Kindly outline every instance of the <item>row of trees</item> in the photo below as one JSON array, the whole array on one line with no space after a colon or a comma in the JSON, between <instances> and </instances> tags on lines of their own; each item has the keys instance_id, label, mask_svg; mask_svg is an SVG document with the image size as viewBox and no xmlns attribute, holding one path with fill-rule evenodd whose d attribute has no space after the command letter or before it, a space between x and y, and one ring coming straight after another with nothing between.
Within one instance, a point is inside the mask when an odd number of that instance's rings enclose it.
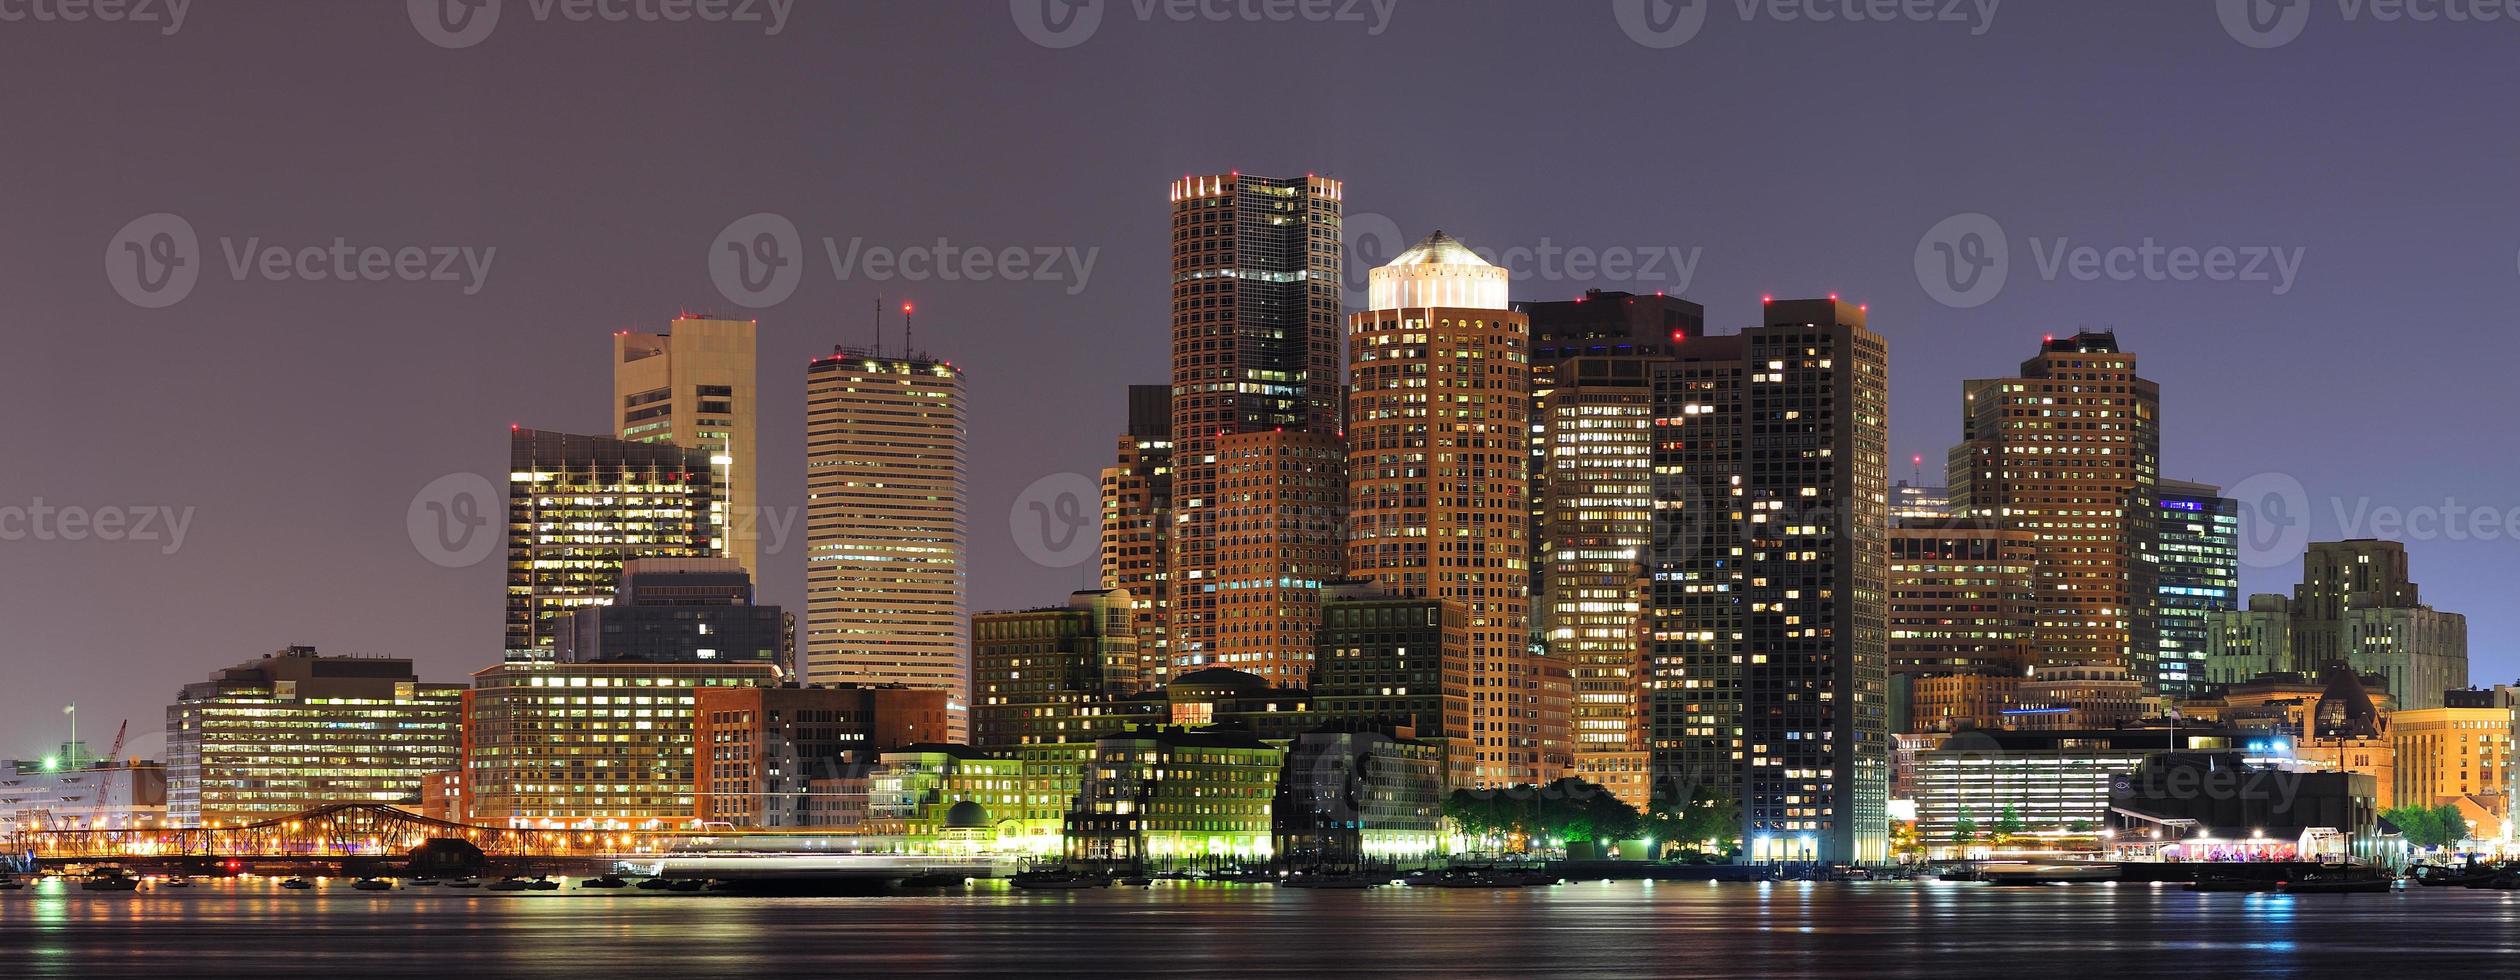
<instances>
[{"instance_id":1,"label":"row of trees","mask_svg":"<svg viewBox=\"0 0 2520 980\"><path fill-rule=\"evenodd\" d=\"M1680 799L1657 798L1644 814L1600 786L1571 776L1543 786L1522 785L1486 790L1456 790L1445 802L1444 813L1463 834L1503 839L1512 850L1528 850L1534 841L1607 843L1651 838L1664 853L1679 852L1722 857L1738 852L1740 811L1732 801L1718 798Z\"/></svg>"},{"instance_id":2,"label":"row of trees","mask_svg":"<svg viewBox=\"0 0 2520 980\"><path fill-rule=\"evenodd\" d=\"M2457 806L2444 804L2436 806L2402 806L2383 811L2380 816L2397 827L2406 842L2420 848L2444 847L2458 844L2468 839L2472 830Z\"/></svg>"}]
</instances>

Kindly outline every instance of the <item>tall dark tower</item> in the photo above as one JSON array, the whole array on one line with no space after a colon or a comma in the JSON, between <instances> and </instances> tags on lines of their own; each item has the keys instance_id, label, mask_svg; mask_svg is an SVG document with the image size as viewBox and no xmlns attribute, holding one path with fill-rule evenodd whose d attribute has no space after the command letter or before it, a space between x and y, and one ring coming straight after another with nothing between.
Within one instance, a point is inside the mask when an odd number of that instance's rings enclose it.
<instances>
[{"instance_id":1,"label":"tall dark tower","mask_svg":"<svg viewBox=\"0 0 2520 980\"><path fill-rule=\"evenodd\" d=\"M1268 178L1237 174L1185 177L1171 185L1172 243L1174 508L1171 646L1176 670L1220 664L1260 675L1275 684L1301 685L1309 675L1320 582L1340 573L1342 475L1314 471L1338 465L1343 395L1339 325L1342 185L1328 177ZM1246 495L1219 483L1227 455L1245 460ZM1269 529L1258 537L1228 534L1232 528Z\"/></svg>"}]
</instances>

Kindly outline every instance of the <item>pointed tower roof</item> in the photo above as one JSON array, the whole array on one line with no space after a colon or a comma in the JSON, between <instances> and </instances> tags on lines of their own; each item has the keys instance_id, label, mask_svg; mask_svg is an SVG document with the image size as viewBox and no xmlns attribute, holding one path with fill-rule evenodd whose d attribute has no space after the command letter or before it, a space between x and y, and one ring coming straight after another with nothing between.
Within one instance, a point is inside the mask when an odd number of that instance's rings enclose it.
<instances>
[{"instance_id":1,"label":"pointed tower roof","mask_svg":"<svg viewBox=\"0 0 2520 980\"><path fill-rule=\"evenodd\" d=\"M1493 266L1461 242L1439 229L1414 246L1394 257L1385 267L1421 265L1451 265L1481 267Z\"/></svg>"}]
</instances>

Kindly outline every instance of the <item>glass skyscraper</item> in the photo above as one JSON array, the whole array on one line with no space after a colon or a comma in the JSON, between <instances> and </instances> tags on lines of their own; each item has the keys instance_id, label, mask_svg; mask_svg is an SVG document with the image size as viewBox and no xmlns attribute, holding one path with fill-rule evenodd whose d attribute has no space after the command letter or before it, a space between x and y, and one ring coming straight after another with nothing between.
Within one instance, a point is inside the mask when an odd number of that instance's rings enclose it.
<instances>
[{"instance_id":1,"label":"glass skyscraper","mask_svg":"<svg viewBox=\"0 0 2520 980\"><path fill-rule=\"evenodd\" d=\"M2203 669L2218 614L2238 608L2238 554L2237 501L2220 496L2219 487L2164 479L2159 483L2157 531L2159 617L2156 674L2158 690L2167 697L2189 697L2203 681Z\"/></svg>"}]
</instances>

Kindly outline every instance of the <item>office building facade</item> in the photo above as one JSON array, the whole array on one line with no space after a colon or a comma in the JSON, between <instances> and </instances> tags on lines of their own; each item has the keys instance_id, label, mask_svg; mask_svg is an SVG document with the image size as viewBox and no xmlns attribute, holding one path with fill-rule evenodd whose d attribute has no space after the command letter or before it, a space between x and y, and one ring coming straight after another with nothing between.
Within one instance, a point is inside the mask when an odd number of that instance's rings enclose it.
<instances>
[{"instance_id":1,"label":"office building facade","mask_svg":"<svg viewBox=\"0 0 2520 980\"><path fill-rule=\"evenodd\" d=\"M1655 374L1656 536L1650 653L1653 756L1657 783L1740 801L1749 859L1872 862L1886 859L1889 768L1887 630L1887 349L1858 306L1830 299L1767 302L1761 325L1736 335L1701 339Z\"/></svg>"},{"instance_id":2,"label":"office building facade","mask_svg":"<svg viewBox=\"0 0 2520 980\"><path fill-rule=\"evenodd\" d=\"M974 685L971 707L971 744L986 751L1034 744L1082 742L1119 730L1130 718L1120 703L1146 686L1135 625L1139 611L1131 593L1114 589L1073 593L1066 608L976 614L973 619Z\"/></svg>"},{"instance_id":3,"label":"office building facade","mask_svg":"<svg viewBox=\"0 0 2520 980\"><path fill-rule=\"evenodd\" d=\"M1319 176L1283 179L1235 173L1185 177L1171 184L1173 531L1171 644L1176 671L1219 663L1221 629L1240 628L1237 650L1239 669L1298 670L1312 648L1303 628L1279 628L1265 620L1284 614L1309 618L1319 601L1275 601L1300 587L1275 582L1311 580L1308 569L1273 571L1263 579L1244 575L1242 586L1264 580L1271 595L1235 595L1237 581L1225 574L1225 551L1235 532L1218 514L1233 491L1224 484L1230 449L1247 458L1264 447L1224 445L1228 437L1282 431L1336 440L1342 415L1340 316L1342 184ZM1309 554L1339 551L1339 524L1318 525L1306 514L1250 513L1265 501L1250 500L1240 524L1270 527L1288 555L1276 565L1301 567ZM1307 494L1279 495L1302 508Z\"/></svg>"},{"instance_id":4,"label":"office building facade","mask_svg":"<svg viewBox=\"0 0 2520 980\"><path fill-rule=\"evenodd\" d=\"M576 607L555 629L557 659L568 663L591 663L618 660L653 662L766 662L788 672L785 614L780 607L755 605L752 580L735 558L714 559L633 559L624 563L615 597L609 604Z\"/></svg>"},{"instance_id":5,"label":"office building facade","mask_svg":"<svg viewBox=\"0 0 2520 980\"><path fill-rule=\"evenodd\" d=\"M696 826L696 704L699 690L714 687L767 687L778 682L777 668L768 664L714 663L628 663L576 664L511 662L477 672L467 709L463 766L474 820L488 826L604 830L653 830Z\"/></svg>"},{"instance_id":6,"label":"office building facade","mask_svg":"<svg viewBox=\"0 0 2520 980\"><path fill-rule=\"evenodd\" d=\"M948 692L951 710L960 719L969 694L967 616L967 394L962 370L927 355L882 356L872 351L843 348L810 364L807 374L806 534L807 558L804 678L811 684L901 684Z\"/></svg>"},{"instance_id":7,"label":"office building facade","mask_svg":"<svg viewBox=\"0 0 2520 980\"><path fill-rule=\"evenodd\" d=\"M1126 591L1134 607L1133 623L1143 674L1148 683L1158 683L1170 673L1170 568L1173 530L1171 412L1170 387L1154 385L1131 385L1128 394L1128 429L1118 440L1116 461L1101 472L1101 518L1099 532L1099 565L1102 588Z\"/></svg>"},{"instance_id":8,"label":"office building facade","mask_svg":"<svg viewBox=\"0 0 2520 980\"><path fill-rule=\"evenodd\" d=\"M2238 502L2222 496L2218 486L2163 479L2158 485L2156 522L2158 541L2158 639L2155 672L2157 690L2166 697L2185 697L2203 687L2218 615L2238 608Z\"/></svg>"},{"instance_id":9,"label":"office building facade","mask_svg":"<svg viewBox=\"0 0 2520 980\"><path fill-rule=\"evenodd\" d=\"M849 795L843 786L862 785L884 751L941 740L948 730L945 692L897 687L787 687L705 686L694 689L695 815L704 826L722 825L743 830L843 826L850 822L830 815L852 810L838 799Z\"/></svg>"},{"instance_id":10,"label":"office building facade","mask_svg":"<svg viewBox=\"0 0 2520 980\"><path fill-rule=\"evenodd\" d=\"M168 822L181 827L230 826L283 817L334 803L418 804L424 777L456 766L461 736L462 685L420 683L408 659L324 655L310 647L290 647L267 657L224 670L203 682L187 685L167 713L166 801Z\"/></svg>"},{"instance_id":11,"label":"office building facade","mask_svg":"<svg viewBox=\"0 0 2520 980\"><path fill-rule=\"evenodd\" d=\"M755 321L723 319L687 314L676 317L663 333L620 331L613 336L614 402L617 435L627 441L673 445L706 452L720 499L711 524L720 551L756 578L761 574L760 551L764 526L759 501L758 411Z\"/></svg>"},{"instance_id":12,"label":"office building facade","mask_svg":"<svg viewBox=\"0 0 2520 980\"><path fill-rule=\"evenodd\" d=\"M2159 385L2137 375L2136 358L2120 348L2114 333L2086 332L2067 338L2048 338L2015 377L1966 381L1964 388L1964 438L1949 454L1948 475L1952 503L1964 516L1988 518L2035 534L2039 547L2037 648L2044 666L2117 666L2150 683L2154 679L2158 605L2156 563L2148 558L2155 546L2160 442Z\"/></svg>"},{"instance_id":13,"label":"office building facade","mask_svg":"<svg viewBox=\"0 0 2520 980\"><path fill-rule=\"evenodd\" d=\"M508 530L506 646L510 660L550 660L555 654L560 618L581 607L609 603L618 587L623 564L637 558L703 558L719 556L719 538L714 516L720 504L709 450L519 428L512 430Z\"/></svg>"}]
</instances>

